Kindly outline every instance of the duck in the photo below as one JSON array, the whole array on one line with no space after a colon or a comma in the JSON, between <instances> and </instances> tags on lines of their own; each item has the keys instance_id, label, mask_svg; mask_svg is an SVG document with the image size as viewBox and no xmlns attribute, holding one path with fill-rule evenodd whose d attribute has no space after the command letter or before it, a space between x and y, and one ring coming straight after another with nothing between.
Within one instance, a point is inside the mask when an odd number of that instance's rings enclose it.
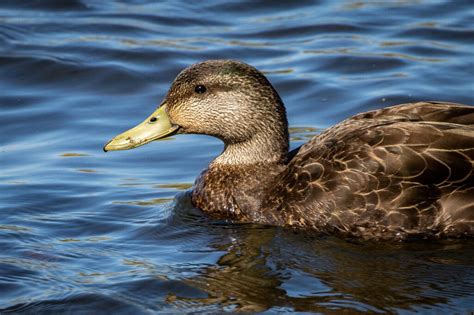
<instances>
[{"instance_id":1,"label":"duck","mask_svg":"<svg viewBox=\"0 0 474 315\"><path fill-rule=\"evenodd\" d=\"M349 238L376 240L401 240L435 238L474 237L474 106L436 101L419 101L369 111L355 115L323 131L298 148L289 152L289 133L285 107L278 93L263 73L251 65L235 60L209 60L191 65L178 74L158 108L141 123L115 137L104 145L103 151L126 150L177 134L199 134L213 136L223 141L224 149L197 178L191 193L192 204L210 218L282 227L322 234L334 234Z\"/></svg>"}]
</instances>

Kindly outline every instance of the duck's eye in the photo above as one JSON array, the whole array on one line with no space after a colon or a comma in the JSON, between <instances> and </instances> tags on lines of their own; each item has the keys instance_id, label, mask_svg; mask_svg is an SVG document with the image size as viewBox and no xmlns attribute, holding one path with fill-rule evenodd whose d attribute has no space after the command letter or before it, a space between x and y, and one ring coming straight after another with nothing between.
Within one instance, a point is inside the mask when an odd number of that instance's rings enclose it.
<instances>
[{"instance_id":1,"label":"duck's eye","mask_svg":"<svg viewBox=\"0 0 474 315\"><path fill-rule=\"evenodd\" d=\"M197 85L195 88L195 92L199 94L201 94L205 93L207 89L206 88L204 85Z\"/></svg>"},{"instance_id":2,"label":"duck's eye","mask_svg":"<svg viewBox=\"0 0 474 315\"><path fill-rule=\"evenodd\" d=\"M151 117L153 118L149 118L151 119L148 121L153 122L157 121L157 118L155 117Z\"/></svg>"}]
</instances>

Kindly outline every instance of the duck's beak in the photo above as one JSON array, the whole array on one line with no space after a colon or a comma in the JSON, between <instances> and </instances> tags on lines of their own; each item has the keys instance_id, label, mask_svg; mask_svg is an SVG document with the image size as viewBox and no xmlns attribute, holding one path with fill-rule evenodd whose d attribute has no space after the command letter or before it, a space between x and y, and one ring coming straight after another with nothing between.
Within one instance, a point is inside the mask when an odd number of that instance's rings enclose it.
<instances>
[{"instance_id":1,"label":"duck's beak","mask_svg":"<svg viewBox=\"0 0 474 315\"><path fill-rule=\"evenodd\" d=\"M177 131L179 127L172 124L170 121L166 112L166 103L164 103L155 111L141 123L133 128L126 131L110 140L103 148L104 152L116 150L126 150L135 148L146 144L152 141L164 138L173 134Z\"/></svg>"}]
</instances>

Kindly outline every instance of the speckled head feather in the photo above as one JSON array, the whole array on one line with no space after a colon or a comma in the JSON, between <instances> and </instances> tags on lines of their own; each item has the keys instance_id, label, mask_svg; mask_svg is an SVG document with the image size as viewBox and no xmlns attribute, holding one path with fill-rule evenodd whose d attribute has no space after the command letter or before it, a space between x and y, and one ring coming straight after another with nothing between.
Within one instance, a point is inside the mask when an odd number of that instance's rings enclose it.
<instances>
[{"instance_id":1,"label":"speckled head feather","mask_svg":"<svg viewBox=\"0 0 474 315\"><path fill-rule=\"evenodd\" d=\"M171 86L165 100L168 107L168 114L172 123L180 126L180 132L211 135L223 140L225 144L225 152L214 162L225 164L250 164L260 162L284 162L286 158L288 149L288 137L286 113L282 102L278 94L262 73L255 68L241 62L226 60L212 60L196 64L182 71L177 77ZM201 87L200 93L196 92L197 86Z\"/></svg>"}]
</instances>

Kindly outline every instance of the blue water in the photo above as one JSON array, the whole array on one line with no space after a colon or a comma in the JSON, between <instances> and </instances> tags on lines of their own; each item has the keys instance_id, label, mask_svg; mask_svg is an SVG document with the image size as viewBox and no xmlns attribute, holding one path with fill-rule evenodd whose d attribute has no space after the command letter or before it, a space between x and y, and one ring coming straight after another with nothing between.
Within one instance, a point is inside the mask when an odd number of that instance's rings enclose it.
<instances>
[{"instance_id":1,"label":"blue water","mask_svg":"<svg viewBox=\"0 0 474 315\"><path fill-rule=\"evenodd\" d=\"M208 2L173 1L1 0L0 11L0 313L106 313L147 314L156 312L287 311L331 313L345 312L466 314L474 310L474 242L466 241L396 244L354 243L331 237L321 237L275 228L210 221L190 204L188 192L196 176L224 147L218 140L203 136L178 136L133 150L105 154L101 148L107 140L144 119L159 104L173 78L183 68L195 62L215 58L238 58L264 71L286 103L294 148L315 134L350 115L366 110L417 100L444 100L474 105L474 6L471 1L342 1Z\"/></svg>"}]
</instances>

